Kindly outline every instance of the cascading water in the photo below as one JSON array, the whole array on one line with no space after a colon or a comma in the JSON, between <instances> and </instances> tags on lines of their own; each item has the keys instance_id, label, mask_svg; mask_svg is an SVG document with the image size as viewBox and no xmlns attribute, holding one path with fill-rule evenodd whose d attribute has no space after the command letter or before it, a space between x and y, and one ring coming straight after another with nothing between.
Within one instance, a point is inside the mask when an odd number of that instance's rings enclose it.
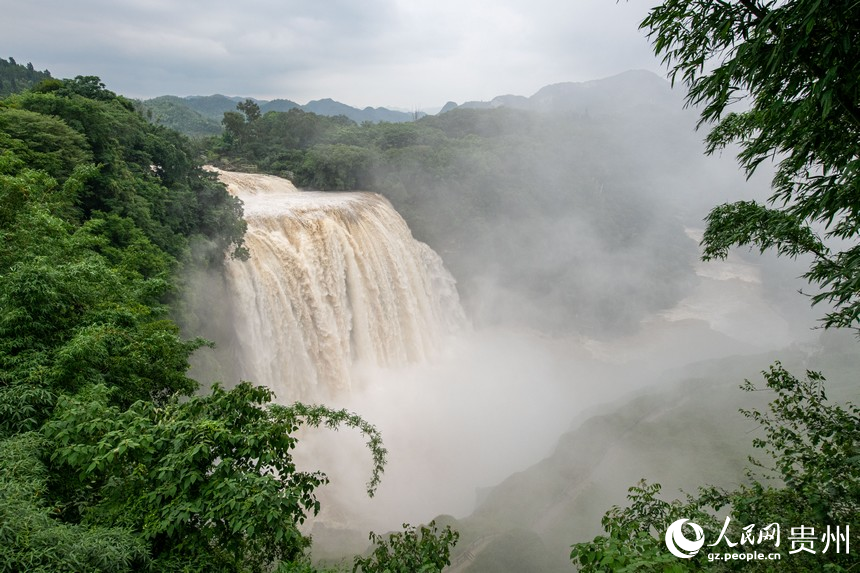
<instances>
[{"instance_id":1,"label":"cascading water","mask_svg":"<svg viewBox=\"0 0 860 573\"><path fill-rule=\"evenodd\" d=\"M245 239L252 258L247 262L229 261L226 269L228 296L236 339L235 367L243 378L271 387L281 400L327 399L351 388L354 365L393 366L422 361L437 352L444 337L467 324L452 277L432 248L414 239L404 220L382 196L366 192L330 193L299 191L288 180L272 176L217 171L220 180L243 201L248 228Z\"/></svg>"}]
</instances>

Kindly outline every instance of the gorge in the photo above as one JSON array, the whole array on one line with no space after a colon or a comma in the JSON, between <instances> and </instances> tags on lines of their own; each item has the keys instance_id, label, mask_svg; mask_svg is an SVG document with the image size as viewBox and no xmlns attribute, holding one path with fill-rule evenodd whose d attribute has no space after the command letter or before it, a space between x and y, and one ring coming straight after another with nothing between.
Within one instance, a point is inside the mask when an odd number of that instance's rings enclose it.
<instances>
[{"instance_id":1,"label":"gorge","mask_svg":"<svg viewBox=\"0 0 860 573\"><path fill-rule=\"evenodd\" d=\"M566 544L572 536L588 535L600 516L579 506L581 494L593 495L593 484L576 476L589 476L602 457L575 460L576 474L541 475L558 439L584 420L617 408L625 396L683 378L676 369L695 361L766 351L789 343L798 334L766 300L759 269L740 258L697 266L698 287L676 306L643 322L640 331L602 341L578 336L551 336L521 328L472 328L460 307L455 282L431 247L415 240L405 222L382 196L370 193L298 191L288 180L266 175L218 171L218 176L244 204L250 261L228 261L224 281L230 337L221 357L237 371L234 379L249 379L273 388L280 402L317 401L357 411L381 429L391 456L377 498L368 501L362 487L366 459L361 444L348 435L303 435L297 459L307 469L323 469L333 482L321 490L322 512L311 524L315 555L334 559L364 550L367 530L394 530L401 521L426 522L442 513L458 518L460 530L505 544L509 528L535 527L563 569ZM597 508L616 502L624 488L654 468L634 465L602 482ZM604 443L625 453L627 447L614 432L630 424L636 427L640 413L597 438L591 435L563 438L569 443ZM643 414L673 424L674 416L689 416L688 407L657 407ZM736 375L716 384L720 403L734 403ZM679 474L678 487L706 478L693 471ZM714 478L730 480L740 470L732 464ZM550 498L528 489L539 482ZM537 505L530 510L512 509L531 500ZM700 418L707 419L699 402L693 400ZM468 543L462 551L475 553L475 546ZM536 475L524 482L515 476Z\"/></svg>"}]
</instances>

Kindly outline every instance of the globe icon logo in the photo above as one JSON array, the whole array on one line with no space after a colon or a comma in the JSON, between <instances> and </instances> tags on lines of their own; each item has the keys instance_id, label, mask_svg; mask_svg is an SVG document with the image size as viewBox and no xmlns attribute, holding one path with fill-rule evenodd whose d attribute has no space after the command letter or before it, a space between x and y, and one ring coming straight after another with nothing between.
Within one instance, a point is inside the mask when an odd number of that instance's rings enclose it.
<instances>
[{"instance_id":1,"label":"globe icon logo","mask_svg":"<svg viewBox=\"0 0 860 573\"><path fill-rule=\"evenodd\" d=\"M686 519L679 519L672 523L668 528L665 535L665 542L668 549L673 555L679 558L688 559L693 557L704 544L704 533L702 528L698 525ZM692 530L695 536L693 540L688 539L683 533L682 528L686 522Z\"/></svg>"}]
</instances>

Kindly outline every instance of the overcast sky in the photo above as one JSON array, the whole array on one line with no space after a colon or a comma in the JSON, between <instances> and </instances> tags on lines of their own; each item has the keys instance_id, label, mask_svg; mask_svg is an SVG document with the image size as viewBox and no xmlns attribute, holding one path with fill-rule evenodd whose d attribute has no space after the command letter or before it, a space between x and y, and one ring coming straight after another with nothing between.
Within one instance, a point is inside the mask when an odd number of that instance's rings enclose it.
<instances>
[{"instance_id":1,"label":"overcast sky","mask_svg":"<svg viewBox=\"0 0 860 573\"><path fill-rule=\"evenodd\" d=\"M487 100L502 94L531 95L546 84L602 78L631 69L648 69L665 75L637 24L658 0L465 0L9 0L0 0L3 16L0 20L0 56L48 70L57 78L97 75L111 90L136 99L164 95L207 95L217 93L269 99L284 98L301 103L328 97L358 107L438 108L448 101Z\"/></svg>"}]
</instances>

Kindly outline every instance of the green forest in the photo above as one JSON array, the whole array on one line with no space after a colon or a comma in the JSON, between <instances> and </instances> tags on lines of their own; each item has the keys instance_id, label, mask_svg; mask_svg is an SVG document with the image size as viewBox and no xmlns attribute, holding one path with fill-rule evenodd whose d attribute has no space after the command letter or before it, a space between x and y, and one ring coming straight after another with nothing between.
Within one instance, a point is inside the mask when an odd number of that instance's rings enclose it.
<instances>
[{"instance_id":1,"label":"green forest","mask_svg":"<svg viewBox=\"0 0 860 573\"><path fill-rule=\"evenodd\" d=\"M39 71L35 70L31 62L26 65L18 65L14 58L10 58L7 60L0 58L0 97L5 97L18 92L23 91L32 87L43 80L51 77L49 70Z\"/></svg>"},{"instance_id":2,"label":"green forest","mask_svg":"<svg viewBox=\"0 0 860 573\"><path fill-rule=\"evenodd\" d=\"M299 425L347 426L365 434L375 469L367 488L372 496L384 464L385 452L376 429L351 413L316 407L274 405L270 390L243 383L231 389L205 386L188 377L189 356L208 341L183 335L178 324L194 321L181 308L184 268L218 268L226 256L244 259L242 207L201 165L193 146L186 137L148 122L128 99L110 92L96 77L80 76L71 80L45 79L0 101L0 229L3 237L0 261L0 571L263 571L301 567L309 541L297 528L318 506L313 490L327 479L321 474L295 471L291 455Z\"/></svg>"},{"instance_id":3,"label":"green forest","mask_svg":"<svg viewBox=\"0 0 860 573\"><path fill-rule=\"evenodd\" d=\"M388 453L375 427L355 413L318 406L278 404L269 389L246 382L223 385L188 377L192 353L212 344L193 331L198 319L184 303L189 270L218 270L227 258L246 260L242 206L203 165L286 176L301 187L334 192L359 189L382 193L407 220L416 237L438 250L457 279L466 305L479 324L493 322L479 310L485 280L503 286L510 308L502 318L548 332L610 336L634 330L642 317L672 306L691 288L696 252L671 204L677 190L658 189L670 167L679 178L691 174L664 158L697 155L670 137L655 141L652 110L634 107L616 116L577 112L549 114L516 109L458 109L404 123L365 123L293 109L265 112L251 99L224 114L220 134L209 128L182 134L158 124L140 103L116 94L94 76L59 79L0 58L0 506L0 571L148 571L313 572L311 541L300 526L320 508L314 491L328 481L323 473L299 471L292 458L301 426L345 427L364 435L372 465L366 493L375 494ZM740 167L748 175L775 158L770 199L721 204L711 209L702 245L705 260L725 258L737 246L811 261L805 277L823 328L857 330L860 319L860 162L860 56L855 39L860 10L852 3L665 0L641 25L706 129L707 153L738 149ZM604 533L589 541L575 538L566 566L583 571L856 570L860 507L860 409L853 404L828 401L827 370L792 372L778 361L763 373L764 384L746 381L744 391L767 393L769 406L742 411L763 430L751 443L761 454L735 488L702 487L683 500L667 501L649 475L629 490L628 506L610 508L602 521ZM368 551L351 562L354 573L442 571L461 534L432 523L385 535L370 533ZM788 537L791 525L848 526L825 540L854 550L795 555ZM683 535L738 540L721 547L727 557L715 562L701 546L681 557L667 553L667 532L680 520L693 520ZM779 563L743 559L760 544L743 525L783 525ZM584 278L577 270L598 258L626 271L621 275ZM560 259L523 258L524 247L549 254L570 241L582 245ZM524 308L519 300L540 301L552 314ZM731 105L742 97L750 105L741 111Z\"/></svg>"}]
</instances>

